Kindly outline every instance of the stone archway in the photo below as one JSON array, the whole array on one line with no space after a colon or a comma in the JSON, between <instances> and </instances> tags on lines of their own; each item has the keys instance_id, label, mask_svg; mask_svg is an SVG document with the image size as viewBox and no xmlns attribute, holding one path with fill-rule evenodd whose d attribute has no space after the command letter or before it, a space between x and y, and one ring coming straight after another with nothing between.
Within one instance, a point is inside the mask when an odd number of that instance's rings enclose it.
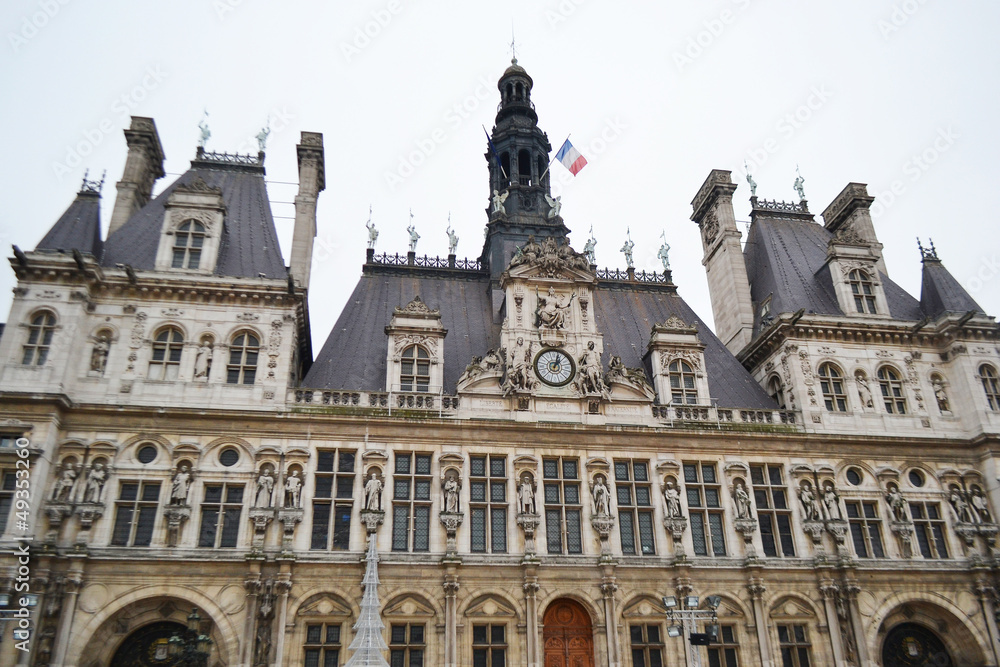
<instances>
[{"instance_id":1,"label":"stone archway","mask_svg":"<svg viewBox=\"0 0 1000 667\"><path fill-rule=\"evenodd\" d=\"M163 667L172 661L167 654L167 642L174 635L183 633L185 626L179 623L170 621L162 621L149 624L139 628L128 635L117 648L110 663L110 667Z\"/></svg>"},{"instance_id":2,"label":"stone archway","mask_svg":"<svg viewBox=\"0 0 1000 667\"><path fill-rule=\"evenodd\" d=\"M548 606L543 618L544 667L595 667L593 631L590 617L584 608L577 602L567 599L557 599Z\"/></svg>"},{"instance_id":3,"label":"stone archway","mask_svg":"<svg viewBox=\"0 0 1000 667\"><path fill-rule=\"evenodd\" d=\"M914 623L902 623L892 628L888 633L884 642L882 652L882 662L885 667L952 667L953 661L943 642L937 634L924 626Z\"/></svg>"}]
</instances>

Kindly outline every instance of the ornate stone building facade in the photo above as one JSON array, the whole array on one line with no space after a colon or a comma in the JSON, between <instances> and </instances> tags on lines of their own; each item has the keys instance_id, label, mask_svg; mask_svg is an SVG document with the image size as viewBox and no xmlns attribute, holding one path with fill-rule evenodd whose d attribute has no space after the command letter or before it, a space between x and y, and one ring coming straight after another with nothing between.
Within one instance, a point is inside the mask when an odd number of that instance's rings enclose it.
<instances>
[{"instance_id":1,"label":"ornate stone building facade","mask_svg":"<svg viewBox=\"0 0 1000 667\"><path fill-rule=\"evenodd\" d=\"M197 152L189 170L154 198L153 183L163 176L163 154L153 119L135 117L127 132L128 156L106 239L99 233L100 184L88 182L35 250L11 258L19 282L0 348L0 564L4 568L1 664L79 667L169 665L169 640L189 623L211 640L211 666L344 665L361 606L365 553L375 541L387 658L392 665L658 666L663 665L998 665L996 449L1000 432L999 330L929 249L922 249L923 283L919 301L888 278L863 185L850 183L816 221L807 204L752 199L752 223L744 250L734 217L731 173L713 170L694 198L692 218L701 232L716 322L714 334L679 296L670 271L600 270L573 248L548 180L549 146L530 98L533 81L515 62L498 81L501 103L491 137L486 238L479 260L377 254L371 243L358 285L321 351L312 359L307 298L318 195L325 188L323 136L303 132L293 248L287 269L278 247L264 180L264 157ZM704 647L671 636L664 596L718 596L716 641Z\"/></svg>"}]
</instances>

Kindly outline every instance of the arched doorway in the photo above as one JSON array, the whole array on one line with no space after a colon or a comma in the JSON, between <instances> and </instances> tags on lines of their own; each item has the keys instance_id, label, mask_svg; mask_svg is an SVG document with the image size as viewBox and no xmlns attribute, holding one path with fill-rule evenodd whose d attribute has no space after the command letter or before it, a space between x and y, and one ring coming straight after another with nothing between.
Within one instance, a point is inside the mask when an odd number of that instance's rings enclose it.
<instances>
[{"instance_id":1,"label":"arched doorway","mask_svg":"<svg viewBox=\"0 0 1000 667\"><path fill-rule=\"evenodd\" d=\"M593 632L589 615L579 603L566 599L559 599L552 602L546 611L543 619L544 667L594 667Z\"/></svg>"},{"instance_id":2,"label":"arched doorway","mask_svg":"<svg viewBox=\"0 0 1000 667\"><path fill-rule=\"evenodd\" d=\"M884 667L951 667L953 663L947 650L940 638L926 627L913 623L903 623L890 630L883 645L882 660Z\"/></svg>"},{"instance_id":3,"label":"arched doorway","mask_svg":"<svg viewBox=\"0 0 1000 667\"><path fill-rule=\"evenodd\" d=\"M131 633L122 643L115 653L110 663L110 667L162 667L170 663L170 659L167 654L167 642L173 635L181 635L185 629L184 625L174 622L161 621L144 626Z\"/></svg>"}]
</instances>

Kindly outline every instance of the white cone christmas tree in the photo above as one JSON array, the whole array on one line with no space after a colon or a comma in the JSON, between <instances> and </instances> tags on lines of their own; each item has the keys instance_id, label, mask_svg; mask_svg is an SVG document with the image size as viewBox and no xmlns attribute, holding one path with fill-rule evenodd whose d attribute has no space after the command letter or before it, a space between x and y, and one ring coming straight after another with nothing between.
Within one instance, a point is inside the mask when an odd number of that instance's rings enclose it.
<instances>
[{"instance_id":1,"label":"white cone christmas tree","mask_svg":"<svg viewBox=\"0 0 1000 667\"><path fill-rule=\"evenodd\" d=\"M369 535L369 546L366 558L366 571L362 582L364 589L358 620L353 627L355 635L348 649L355 651L344 667L390 667L383 655L383 651L388 648L382 636L384 625L379 613L380 605L378 594L379 579L377 570L378 556L375 543L375 534Z\"/></svg>"}]
</instances>

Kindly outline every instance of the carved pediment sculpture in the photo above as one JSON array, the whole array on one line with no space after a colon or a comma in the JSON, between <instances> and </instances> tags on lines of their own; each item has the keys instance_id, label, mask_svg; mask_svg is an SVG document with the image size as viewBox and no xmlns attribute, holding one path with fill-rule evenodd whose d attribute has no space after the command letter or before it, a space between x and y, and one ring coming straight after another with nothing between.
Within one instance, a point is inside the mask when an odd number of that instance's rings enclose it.
<instances>
[{"instance_id":1,"label":"carved pediment sculpture","mask_svg":"<svg viewBox=\"0 0 1000 667\"><path fill-rule=\"evenodd\" d=\"M529 236L527 243L519 249L508 266L508 270L523 265L539 270L540 275L552 278L573 269L590 272L590 263L586 256L573 250L566 237L561 237L558 242L554 237L547 237L540 244L536 242L534 236Z\"/></svg>"}]
</instances>

